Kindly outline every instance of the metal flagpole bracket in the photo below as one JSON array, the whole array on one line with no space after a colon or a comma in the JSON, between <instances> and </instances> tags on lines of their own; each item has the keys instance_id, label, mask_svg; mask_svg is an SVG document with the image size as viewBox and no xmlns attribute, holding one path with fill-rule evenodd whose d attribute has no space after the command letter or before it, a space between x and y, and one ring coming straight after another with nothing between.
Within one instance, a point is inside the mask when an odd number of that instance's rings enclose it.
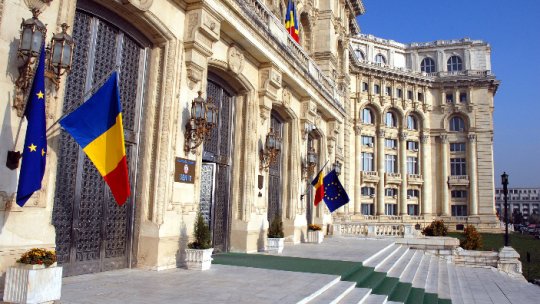
<instances>
[{"instance_id":1,"label":"metal flagpole bracket","mask_svg":"<svg viewBox=\"0 0 540 304\"><path fill-rule=\"evenodd\" d=\"M19 166L19 162L21 158L21 153L18 151L8 151L6 163L6 165L10 170L14 170L18 168Z\"/></svg>"}]
</instances>

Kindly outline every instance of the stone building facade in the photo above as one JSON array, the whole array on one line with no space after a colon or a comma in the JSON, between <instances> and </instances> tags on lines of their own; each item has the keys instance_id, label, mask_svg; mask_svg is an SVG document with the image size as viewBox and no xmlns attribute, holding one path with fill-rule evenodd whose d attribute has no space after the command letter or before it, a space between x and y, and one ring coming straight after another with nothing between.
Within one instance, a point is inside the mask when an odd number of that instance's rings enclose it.
<instances>
[{"instance_id":1,"label":"stone building facade","mask_svg":"<svg viewBox=\"0 0 540 304\"><path fill-rule=\"evenodd\" d=\"M182 266L186 244L190 241L195 217L200 210L210 223L215 251L256 252L265 248L268 222L277 215L283 219L287 241L297 243L304 239L308 222L321 224L327 233L333 221L426 222L437 216L456 222L470 221L486 228L493 217L492 110L497 81L490 72L489 45L475 41L444 42L422 45L404 45L361 35L355 17L365 12L361 0L296 0L301 39L298 45L284 29L285 0L0 0L0 61L7 71L0 76L3 97L0 159L5 160L9 149L21 150L26 124L17 109L25 103L14 83L19 74L17 54L20 20L32 17L29 8L37 8L48 31L46 42L66 23L76 43L71 72L61 78L58 90L49 80L46 95L48 135L47 166L41 189L21 209L14 202L19 172L0 165L0 272L13 263L26 249L34 247L55 247L66 276L135 266L158 270ZM115 68L119 73L126 145L132 195L125 205L118 208L101 176L69 135L52 123L84 101L93 89ZM324 206L313 207L309 183L316 172L327 163L330 169L336 161L344 165L340 177L352 201L332 216ZM218 123L201 143L189 136L191 105L200 96L218 108ZM454 73L443 69L421 74L419 61L429 53L441 68L450 56L455 53L462 59L462 70ZM267 163L265 143L270 130L283 140L276 162ZM467 171L452 175L454 154L465 160ZM370 57L360 58L358 48L368 57L383 52L388 64L372 64ZM374 162L369 170L362 170L362 153L372 153ZM467 216L452 216L453 205L467 205ZM415 171L407 175L406 157L417 157ZM385 154L395 156L393 172L385 170ZM179 170L194 168L193 179L179 179ZM396 125L387 127L381 123L389 109ZM460 130L451 131L452 117L462 118ZM407 130L406 120L410 113L415 119L416 129ZM360 119L364 109L370 109L373 124ZM453 199L452 191L468 191L465 198ZM465 151L450 150L453 143L465 143ZM405 97L410 90L415 98L395 98L398 87ZM372 136L372 145L362 145L362 136ZM465 102L445 102L450 95L458 101L465 92ZM391 86L392 96L383 94ZM389 149L382 152L387 138ZM395 215L385 215L385 207ZM315 163L307 156L317 155ZM410 150L408 142L417 142Z\"/></svg>"},{"instance_id":2,"label":"stone building facade","mask_svg":"<svg viewBox=\"0 0 540 304\"><path fill-rule=\"evenodd\" d=\"M509 216L516 210L522 213L524 221L528 221L530 215L535 214L540 214L540 188L508 188L508 194L507 199ZM504 193L502 188L497 188L495 191L495 202L497 214L504 216ZM504 220L503 216L500 218Z\"/></svg>"}]
</instances>

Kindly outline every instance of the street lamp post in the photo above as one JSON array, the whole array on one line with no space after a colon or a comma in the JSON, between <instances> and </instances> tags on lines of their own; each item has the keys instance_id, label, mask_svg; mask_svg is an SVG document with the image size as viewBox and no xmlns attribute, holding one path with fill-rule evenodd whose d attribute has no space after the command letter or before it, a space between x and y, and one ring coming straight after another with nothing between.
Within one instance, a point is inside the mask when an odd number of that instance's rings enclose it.
<instances>
[{"instance_id":1,"label":"street lamp post","mask_svg":"<svg viewBox=\"0 0 540 304\"><path fill-rule=\"evenodd\" d=\"M508 187L507 189L508 183L508 173L507 175L505 171L501 176L503 188L504 199L504 203L505 223L506 227L505 228L505 236L504 240L505 242L505 246L509 246L508 225L509 220L508 219L508 210L507 203Z\"/></svg>"}]
</instances>

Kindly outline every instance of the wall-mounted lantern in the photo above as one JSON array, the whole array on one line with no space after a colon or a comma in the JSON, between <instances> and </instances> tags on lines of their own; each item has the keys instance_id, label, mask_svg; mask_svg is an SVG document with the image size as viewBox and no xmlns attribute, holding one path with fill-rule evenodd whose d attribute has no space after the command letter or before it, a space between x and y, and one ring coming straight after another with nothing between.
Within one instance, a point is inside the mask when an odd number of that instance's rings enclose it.
<instances>
[{"instance_id":1,"label":"wall-mounted lantern","mask_svg":"<svg viewBox=\"0 0 540 304\"><path fill-rule=\"evenodd\" d=\"M217 124L218 114L218 109L210 97L207 101L201 97L202 93L200 90L198 93L198 97L192 101L191 111L191 115L190 119L186 125L185 139L184 150L186 153L191 152L195 152L196 148L200 146L210 135L212 130Z\"/></svg>"},{"instance_id":2,"label":"wall-mounted lantern","mask_svg":"<svg viewBox=\"0 0 540 304\"><path fill-rule=\"evenodd\" d=\"M259 153L260 161L260 170L267 169L273 164L277 162L280 153L282 141L281 137L271 128L270 131L266 136L265 147L260 149Z\"/></svg>"},{"instance_id":3,"label":"wall-mounted lantern","mask_svg":"<svg viewBox=\"0 0 540 304\"><path fill-rule=\"evenodd\" d=\"M318 156L314 148L310 147L308 150L306 161L303 163L302 168L303 174L306 179L313 175L318 161Z\"/></svg>"},{"instance_id":4,"label":"wall-mounted lantern","mask_svg":"<svg viewBox=\"0 0 540 304\"><path fill-rule=\"evenodd\" d=\"M65 22L61 26L63 32L53 35L48 51L49 53L49 60L46 75L54 84L57 91L58 91L60 83L60 77L67 73L69 73L71 69L74 49L74 39L66 32L69 27Z\"/></svg>"}]
</instances>

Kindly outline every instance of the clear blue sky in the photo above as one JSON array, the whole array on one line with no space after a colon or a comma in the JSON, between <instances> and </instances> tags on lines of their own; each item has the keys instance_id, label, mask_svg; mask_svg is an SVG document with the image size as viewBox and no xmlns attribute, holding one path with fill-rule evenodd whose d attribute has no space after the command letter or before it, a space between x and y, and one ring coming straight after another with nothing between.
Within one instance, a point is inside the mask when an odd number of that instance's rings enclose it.
<instances>
[{"instance_id":1,"label":"clear blue sky","mask_svg":"<svg viewBox=\"0 0 540 304\"><path fill-rule=\"evenodd\" d=\"M494 115L495 135L494 139L495 181L496 187L500 187L500 176L504 170L509 174L510 187L540 186L540 76L540 0L520 0L514 1L492 0L462 0L444 1L422 0L407 1L399 0L363 0L366 10L366 14L357 18L362 32L368 34L405 43L414 42L426 42L441 39L457 39L465 37L483 40L492 46L492 70L501 82L495 98L495 111Z\"/></svg>"}]
</instances>

